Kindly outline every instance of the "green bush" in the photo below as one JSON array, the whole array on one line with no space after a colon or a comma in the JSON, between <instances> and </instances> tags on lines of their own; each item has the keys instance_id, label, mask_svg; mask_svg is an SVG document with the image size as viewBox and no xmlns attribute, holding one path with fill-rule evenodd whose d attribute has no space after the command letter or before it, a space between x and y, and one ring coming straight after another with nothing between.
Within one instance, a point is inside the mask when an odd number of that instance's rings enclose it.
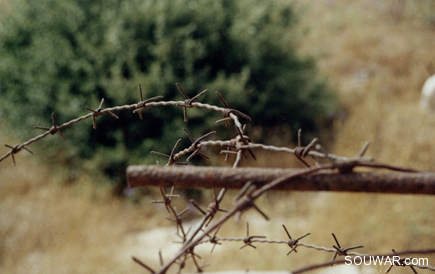
<instances>
[{"instance_id":1,"label":"green bush","mask_svg":"<svg viewBox=\"0 0 435 274\"><path fill-rule=\"evenodd\" d=\"M247 0L243 1L119 0L92 1L76 0L14 0L1 16L0 35L0 118L19 132L20 140L34 136L36 132L29 130L35 125L50 126L53 111L59 124L87 113L85 107L97 108L101 98L105 98L105 107L139 102L137 86L140 82L146 98L164 94L164 100L183 100L174 84L179 83L190 97L207 88L212 91L199 101L221 105L213 91L219 90L230 106L250 115L253 119L253 124L266 130L287 125L294 134L298 128L313 132L318 129L319 122L334 105L334 97L327 89L325 82L318 77L313 59L297 55L295 42L299 36L294 33L297 16L293 7L280 1ZM43 156L71 167L91 166L105 171L110 177L119 178L129 163L154 163L157 158L148 156L150 149L168 153L178 138L183 136L182 127L187 127L195 137L216 128L214 121L219 118L219 114L204 110L189 109L189 124L184 124L181 108L165 107L145 110L143 121L130 111L119 112L120 120L115 120L108 115L97 118L98 131L93 130L91 121L82 122L64 131L67 142L62 142L57 135L54 140L40 142L44 151Z\"/></svg>"}]
</instances>

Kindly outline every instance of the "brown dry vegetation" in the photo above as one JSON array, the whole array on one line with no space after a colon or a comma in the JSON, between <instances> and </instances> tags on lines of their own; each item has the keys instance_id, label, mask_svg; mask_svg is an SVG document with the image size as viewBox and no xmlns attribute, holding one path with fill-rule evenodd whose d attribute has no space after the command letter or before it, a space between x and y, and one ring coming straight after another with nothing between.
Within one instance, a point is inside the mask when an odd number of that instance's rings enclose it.
<instances>
[{"instance_id":1,"label":"brown dry vegetation","mask_svg":"<svg viewBox=\"0 0 435 274\"><path fill-rule=\"evenodd\" d=\"M421 86L430 73L435 73L435 26L429 17L435 15L435 4L430 1L372 1L321 0L315 1L295 1L305 11L301 23L303 34L301 52L316 56L321 72L338 92L346 112L346 119L335 121L333 153L345 156L355 155L366 141L373 143L367 153L378 161L425 170L435 171L435 114L424 114L419 111L418 104ZM0 163L0 273L147 273L129 260L131 255L143 256L150 253L157 259L157 248L136 253L141 248L132 240L137 233L168 222L164 221L165 211L158 212L149 203L152 198L146 198L139 204L114 200L102 190L95 187L94 178L84 177L75 186L63 186L61 175L47 167L39 165L36 158L25 157L23 153L17 156L18 166L13 168L9 161ZM259 201L263 209L273 217L271 222L257 221L254 212L247 215L240 224L232 224L222 229L222 234L244 237L246 220L252 222L252 233L260 233L272 238L285 239L281 226L283 222L294 237L311 232L305 242L331 247L334 243L330 233L335 232L343 246L363 244L367 253L388 252L393 248L397 250L435 247L435 201L433 197L396 195L332 194L320 193L269 193ZM323 262L332 258L332 254L315 252L301 248L297 254L285 257L288 247L266 245L256 249L239 251L239 245L230 244L216 249L214 256L205 256L213 266L206 270L249 269L257 270L274 269L292 269L313 263ZM392 273L410 273L409 269L396 269ZM435 265L435 256L429 258L430 264ZM2 134L2 143L9 143Z\"/></svg>"}]
</instances>

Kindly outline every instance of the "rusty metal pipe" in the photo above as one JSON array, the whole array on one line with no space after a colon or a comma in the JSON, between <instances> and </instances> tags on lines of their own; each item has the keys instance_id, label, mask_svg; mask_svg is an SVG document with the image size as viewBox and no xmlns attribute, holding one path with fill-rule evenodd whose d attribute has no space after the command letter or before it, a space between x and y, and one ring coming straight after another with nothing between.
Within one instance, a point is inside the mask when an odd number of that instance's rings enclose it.
<instances>
[{"instance_id":1,"label":"rusty metal pipe","mask_svg":"<svg viewBox=\"0 0 435 274\"><path fill-rule=\"evenodd\" d=\"M295 174L305 169L248 168L211 167L177 166L129 166L127 169L127 179L129 187L158 186L165 187L169 187L173 186L181 188L217 188L240 189L249 181L259 187L285 175ZM284 182L274 189L278 190L295 191L326 191L349 192L391 193L412 194L420 194L435 195L435 173L427 172L407 173L409 172L355 172L347 174L342 174L331 171L326 171L317 174L289 180Z\"/></svg>"}]
</instances>

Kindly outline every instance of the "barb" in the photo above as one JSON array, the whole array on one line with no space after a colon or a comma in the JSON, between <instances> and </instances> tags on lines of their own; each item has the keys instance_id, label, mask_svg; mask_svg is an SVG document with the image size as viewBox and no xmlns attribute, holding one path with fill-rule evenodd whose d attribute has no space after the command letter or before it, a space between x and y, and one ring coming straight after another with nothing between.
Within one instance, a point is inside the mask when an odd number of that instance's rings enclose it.
<instances>
[{"instance_id":1,"label":"barb","mask_svg":"<svg viewBox=\"0 0 435 274\"><path fill-rule=\"evenodd\" d=\"M216 91L216 94L222 103L225 107L225 108L222 112L222 117L224 118L215 122L217 124L223 121L228 129L229 125L229 120L233 120L239 135L239 138L236 138L236 146L237 148L237 144L242 143L245 145L249 144L250 140L248 136L244 135L245 127L240 123L238 118L237 115L238 115L244 118L249 121L253 120L247 115L241 112L234 109L231 109L218 91ZM252 151L248 148L247 150L248 150L252 157L256 160L256 158Z\"/></svg>"},{"instance_id":2,"label":"barb","mask_svg":"<svg viewBox=\"0 0 435 274\"><path fill-rule=\"evenodd\" d=\"M215 188L213 189L214 193L214 198L215 198L214 202L210 203L208 206L206 211L202 210L200 206L194 200L190 200L191 204L204 215L204 227L207 227L214 217L218 211L223 212L227 212L227 210L220 208L220 204L225 194L226 190L224 187L220 192L218 196L216 193L216 189Z\"/></svg>"},{"instance_id":3,"label":"barb","mask_svg":"<svg viewBox=\"0 0 435 274\"><path fill-rule=\"evenodd\" d=\"M206 234L209 238L209 242L213 244L213 246L210 252L211 253L213 253L214 249L215 249L216 245L222 245L222 242L221 244L216 236L221 227L221 226L217 228L214 233L213 236L208 235L210 234Z\"/></svg>"},{"instance_id":4,"label":"barb","mask_svg":"<svg viewBox=\"0 0 435 274\"><path fill-rule=\"evenodd\" d=\"M318 143L318 140L317 139L313 139L311 143L306 147L302 147L301 143L301 134L302 130L300 128L298 131L298 145L294 150L294 154L300 162L301 161L306 167L310 167L310 166L303 158L307 156L308 152Z\"/></svg>"},{"instance_id":5,"label":"barb","mask_svg":"<svg viewBox=\"0 0 435 274\"><path fill-rule=\"evenodd\" d=\"M136 108L133 112L138 114L140 119L142 120L143 119L142 110L144 110L152 106L149 103L163 98L163 96L158 96L148 99L144 100L143 97L142 89L140 84L139 84L140 102L135 105L135 109Z\"/></svg>"},{"instance_id":6,"label":"barb","mask_svg":"<svg viewBox=\"0 0 435 274\"><path fill-rule=\"evenodd\" d=\"M51 116L52 120L52 126L51 128L45 127L35 126L34 129L41 129L46 130L50 133L49 134L53 135L59 132L60 135L63 141L65 141L65 139L60 129L61 128L57 126L56 123L54 115L54 113L53 112Z\"/></svg>"},{"instance_id":7,"label":"barb","mask_svg":"<svg viewBox=\"0 0 435 274\"><path fill-rule=\"evenodd\" d=\"M266 238L266 236L250 236L249 233L249 224L247 221L247 236L244 238L243 239L244 245L239 249L243 249L244 247L249 246L255 249L257 248L252 244L252 242L255 238L256 239Z\"/></svg>"},{"instance_id":8,"label":"barb","mask_svg":"<svg viewBox=\"0 0 435 274\"><path fill-rule=\"evenodd\" d=\"M168 194L165 188L161 187L160 188L160 192L162 196L162 200L153 200L152 203L163 203L168 212L169 213L170 213L170 209L169 208L171 204L173 198L178 198L181 196L173 194L174 190L174 187L172 187L170 193Z\"/></svg>"},{"instance_id":9,"label":"barb","mask_svg":"<svg viewBox=\"0 0 435 274\"><path fill-rule=\"evenodd\" d=\"M184 230L183 226L182 225L182 221L181 217L190 209L188 208L187 208L180 212L176 209L176 207L169 206L169 208L172 213L174 217L174 218L167 217L165 218L175 223L177 228L177 235L181 236L181 237L183 240L184 241L187 234ZM179 234L180 230L182 234L181 235Z\"/></svg>"},{"instance_id":10,"label":"barb","mask_svg":"<svg viewBox=\"0 0 435 274\"><path fill-rule=\"evenodd\" d=\"M180 163L178 162L178 158L174 157L176 149L177 149L181 141L181 139L178 139L175 145L172 150L170 155L168 155L158 152L152 151L149 153L154 154L160 156L165 157L169 159L167 164L166 165L166 166L183 165L187 165L187 163Z\"/></svg>"},{"instance_id":11,"label":"barb","mask_svg":"<svg viewBox=\"0 0 435 274\"><path fill-rule=\"evenodd\" d=\"M363 248L363 246L362 245L354 246L346 248L341 248L341 247L334 233L332 233L332 235L337 245L338 246L333 245L334 249L336 249L336 251L333 259L332 262L334 262L337 256L346 256L348 255L348 251L354 249Z\"/></svg>"},{"instance_id":12,"label":"barb","mask_svg":"<svg viewBox=\"0 0 435 274\"><path fill-rule=\"evenodd\" d=\"M307 233L300 237L296 239L292 239L292 236L291 238L290 234L284 224L282 226L284 229L286 233L290 240L287 242L288 246L292 249L286 254L288 256L292 251L296 251L294 252L297 253L297 251L296 249L298 245L299 240L300 240L311 234L312 233Z\"/></svg>"},{"instance_id":13,"label":"barb","mask_svg":"<svg viewBox=\"0 0 435 274\"><path fill-rule=\"evenodd\" d=\"M195 141L192 137L191 135L186 128L183 128L187 136L188 136L192 143L191 148L187 149L189 150L193 150L192 154L187 158L187 161L189 161L196 155L198 155L207 160L211 159L208 156L201 152L200 151L202 147L203 146L199 146L201 142L202 141L206 138L216 133L216 131L213 131L206 134L202 136ZM177 158L181 156L175 155L176 159Z\"/></svg>"},{"instance_id":14,"label":"barb","mask_svg":"<svg viewBox=\"0 0 435 274\"><path fill-rule=\"evenodd\" d=\"M23 149L27 151L32 154L34 154L34 152L22 145L17 145L13 147L9 145L5 144L5 147L7 147L11 149L7 156L11 155L14 166L16 165L16 163L14 155L15 154L21 151L21 149ZM7 157L2 157L0 160L2 160Z\"/></svg>"},{"instance_id":15,"label":"barb","mask_svg":"<svg viewBox=\"0 0 435 274\"><path fill-rule=\"evenodd\" d=\"M221 94L217 91L216 90L216 94L222 103L225 107L225 109L226 110L222 111L222 115L223 119L216 121L216 125L217 124L221 122L225 122L225 126L228 127L229 127L229 120L233 119L235 118L231 117L231 114L236 115L238 115L244 118L249 121L252 121L252 119L247 115L241 112L234 109L229 108L228 104L226 102L223 98Z\"/></svg>"},{"instance_id":16,"label":"barb","mask_svg":"<svg viewBox=\"0 0 435 274\"><path fill-rule=\"evenodd\" d=\"M194 106L192 104L195 100L207 93L208 91L207 89L198 94L192 98L189 98L178 83L176 83L176 86L181 93L185 99L183 109L184 118L184 122L188 122L187 113L187 108L193 108Z\"/></svg>"},{"instance_id":17,"label":"barb","mask_svg":"<svg viewBox=\"0 0 435 274\"><path fill-rule=\"evenodd\" d=\"M97 129L96 122L96 117L98 117L104 114L104 113L101 112L105 109L103 109L102 106L104 103L104 98L103 98L100 103L99 107L98 108L94 110L94 109L87 107L85 108L87 109L93 113L92 117L93 121L93 128L96 129ZM106 112L109 113L113 118L118 119L120 118L112 112L110 111Z\"/></svg>"}]
</instances>

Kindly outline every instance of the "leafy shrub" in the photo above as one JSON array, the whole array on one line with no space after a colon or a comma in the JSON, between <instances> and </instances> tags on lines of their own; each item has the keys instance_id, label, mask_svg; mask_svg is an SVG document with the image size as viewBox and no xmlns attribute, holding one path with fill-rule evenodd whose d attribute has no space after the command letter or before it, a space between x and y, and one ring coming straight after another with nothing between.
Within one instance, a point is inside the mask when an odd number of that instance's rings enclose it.
<instances>
[{"instance_id":1,"label":"leafy shrub","mask_svg":"<svg viewBox=\"0 0 435 274\"><path fill-rule=\"evenodd\" d=\"M213 91L219 89L230 106L250 115L257 126L267 130L287 125L294 133L300 126L306 131L317 131L319 122L334 105L334 98L327 89L325 82L318 78L313 59L298 56L294 42L298 36L293 34L297 17L293 6L276 1L247 0L243 1L121 0L90 1L78 0L17 0L11 2L7 10L1 15L0 46L0 116L19 132L20 139L36 135L30 129L35 125L50 126L53 111L59 124L85 114L85 107L97 108L101 98L105 98L105 107L139 102L137 84L142 84L145 98L164 94L164 100L178 100L183 99L174 84L178 82L190 97L207 88L213 92L200 99L204 102L221 105ZM188 127L193 136L200 136L215 126L214 121L219 118L218 114L202 110L189 109L189 124L184 124L181 108L153 108L144 112L144 121L131 112L119 112L120 120L115 120L109 115L97 118L98 131L93 130L91 122L82 122L65 131L67 142L43 142L44 156L71 167L84 165L104 170L110 177L119 178L129 163L153 163L156 159L147 155L150 150L168 152L182 132L182 126Z\"/></svg>"}]
</instances>

